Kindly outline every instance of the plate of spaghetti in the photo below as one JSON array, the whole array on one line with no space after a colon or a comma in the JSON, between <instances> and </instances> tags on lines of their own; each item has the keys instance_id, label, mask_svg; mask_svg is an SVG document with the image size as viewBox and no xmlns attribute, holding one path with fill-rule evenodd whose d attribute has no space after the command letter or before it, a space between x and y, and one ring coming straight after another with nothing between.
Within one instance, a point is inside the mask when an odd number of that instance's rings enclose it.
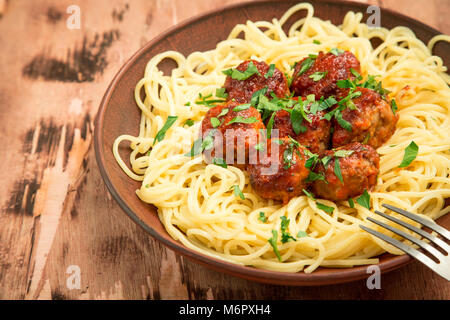
<instances>
[{"instance_id":1,"label":"plate of spaghetti","mask_svg":"<svg viewBox=\"0 0 450 320\"><path fill-rule=\"evenodd\" d=\"M120 70L106 92L97 115L95 130L95 151L101 174L109 190L125 212L152 236L180 254L216 270L255 281L291 285L319 285L351 281L367 277L367 266L376 265L385 273L412 261L409 256L362 230L361 225L379 228L366 219L376 210L385 211L381 204L390 204L424 216L448 227L450 188L450 80L446 66L450 62L449 37L410 18L381 9L381 27L367 25L366 5L343 2L323 1L311 3L259 1L231 6L187 21L162 34L137 52Z\"/></svg>"}]
</instances>

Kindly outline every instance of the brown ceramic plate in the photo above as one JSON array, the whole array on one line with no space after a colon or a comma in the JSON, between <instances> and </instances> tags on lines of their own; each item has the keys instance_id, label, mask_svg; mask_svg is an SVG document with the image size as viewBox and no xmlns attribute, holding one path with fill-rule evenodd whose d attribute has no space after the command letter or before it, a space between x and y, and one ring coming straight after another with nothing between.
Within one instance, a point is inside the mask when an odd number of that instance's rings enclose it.
<instances>
[{"instance_id":1,"label":"brown ceramic plate","mask_svg":"<svg viewBox=\"0 0 450 320\"><path fill-rule=\"evenodd\" d=\"M117 136L124 134L138 135L140 112L134 100L134 88L143 75L146 64L156 54L169 50L175 50L187 55L194 51L203 51L213 49L219 41L224 40L235 25L239 23L244 23L249 19L254 21L261 20L269 21L275 17L280 18L284 12L300 1L257 1L233 5L186 21L163 33L138 51L120 70L110 85L101 103L96 120L95 129L95 152L101 174L110 192L128 216L152 236L180 254L201 264L218 271L251 280L267 283L289 285L323 285L353 281L367 277L366 266L341 269L327 268L320 268L310 274L302 273L282 273L247 267L225 262L199 253L187 248L170 237L157 216L155 208L139 200L134 191L141 185L129 178L120 168L113 157L112 146ZM331 20L334 24L339 25L348 11L357 11L365 14L363 21L367 18L366 11L367 5L340 1L310 1L315 7L315 16L325 20ZM405 16L386 10L381 10L381 22L383 27L391 28L399 25L411 28L421 40L427 43L429 39L439 32L419 22ZM408 255L396 256L385 254L380 257L379 267L383 273L403 266L412 260ZM450 61L450 45L442 42L436 46L435 53L443 58L448 67ZM130 150L125 142L120 149L123 159L129 159ZM438 223L450 228L450 214ZM298 13L288 24L302 17L305 13ZM160 65L167 72L173 65Z\"/></svg>"}]
</instances>

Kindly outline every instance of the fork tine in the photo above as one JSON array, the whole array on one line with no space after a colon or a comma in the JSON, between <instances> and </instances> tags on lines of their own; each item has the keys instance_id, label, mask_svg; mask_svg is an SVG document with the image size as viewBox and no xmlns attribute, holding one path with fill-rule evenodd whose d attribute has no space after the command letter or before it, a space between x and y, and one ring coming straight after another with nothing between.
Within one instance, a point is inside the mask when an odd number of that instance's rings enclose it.
<instances>
[{"instance_id":1,"label":"fork tine","mask_svg":"<svg viewBox=\"0 0 450 320\"><path fill-rule=\"evenodd\" d=\"M368 220L378 225L383 227L388 230L389 230L394 233L401 236L406 239L416 244L420 247L432 254L437 258L440 260L443 258L443 255L437 250L433 247L427 243L406 233L403 231L393 227L380 221L374 219L370 217L367 217L367 221Z\"/></svg>"},{"instance_id":2,"label":"fork tine","mask_svg":"<svg viewBox=\"0 0 450 320\"><path fill-rule=\"evenodd\" d=\"M410 246L407 245L397 240L383 234L370 228L366 227L362 225L359 225L362 229L394 246L425 264L431 269L436 271L437 264L432 260L424 254Z\"/></svg>"},{"instance_id":3,"label":"fork tine","mask_svg":"<svg viewBox=\"0 0 450 320\"><path fill-rule=\"evenodd\" d=\"M417 215L396 207L391 205L386 204L382 204L382 206L386 208L396 212L407 217L412 220L418 222L423 225L440 234L448 240L450 240L450 231L449 231L433 222L431 222Z\"/></svg>"},{"instance_id":4,"label":"fork tine","mask_svg":"<svg viewBox=\"0 0 450 320\"><path fill-rule=\"evenodd\" d=\"M404 227L408 229L413 231L423 237L427 239L433 243L439 246L447 252L450 252L450 246L440 239L423 230L416 227L396 218L386 214L375 209L375 213Z\"/></svg>"}]
</instances>

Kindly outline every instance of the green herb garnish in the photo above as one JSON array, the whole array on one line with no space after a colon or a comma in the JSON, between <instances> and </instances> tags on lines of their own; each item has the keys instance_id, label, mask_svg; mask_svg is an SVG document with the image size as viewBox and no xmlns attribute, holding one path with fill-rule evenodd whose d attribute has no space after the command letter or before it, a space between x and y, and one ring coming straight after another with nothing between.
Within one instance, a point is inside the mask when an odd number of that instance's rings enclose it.
<instances>
[{"instance_id":1,"label":"green herb garnish","mask_svg":"<svg viewBox=\"0 0 450 320\"><path fill-rule=\"evenodd\" d=\"M258 220L263 221L261 222L266 223L267 221L267 217L266 217L264 212L259 212L259 216Z\"/></svg>"},{"instance_id":2,"label":"green herb garnish","mask_svg":"<svg viewBox=\"0 0 450 320\"><path fill-rule=\"evenodd\" d=\"M393 98L391 101L391 108L394 115L395 115L398 109L398 107L395 100Z\"/></svg>"},{"instance_id":3,"label":"green herb garnish","mask_svg":"<svg viewBox=\"0 0 450 320\"><path fill-rule=\"evenodd\" d=\"M339 160L336 156L335 161L335 163L334 172L338 179L343 183L344 183L340 167Z\"/></svg>"},{"instance_id":4,"label":"green herb garnish","mask_svg":"<svg viewBox=\"0 0 450 320\"><path fill-rule=\"evenodd\" d=\"M241 81L245 80L249 78L255 74L260 74L257 68L253 63L251 60L247 66L247 69L243 72L233 68L222 71L222 73L226 75L231 77L233 79Z\"/></svg>"},{"instance_id":5,"label":"green herb garnish","mask_svg":"<svg viewBox=\"0 0 450 320\"><path fill-rule=\"evenodd\" d=\"M239 105L232 109L232 111L237 112L238 112L249 109L251 105L250 103L245 103L247 104L243 104Z\"/></svg>"},{"instance_id":6,"label":"green herb garnish","mask_svg":"<svg viewBox=\"0 0 450 320\"><path fill-rule=\"evenodd\" d=\"M223 158L213 158L213 164L217 165L224 168L227 168L227 164Z\"/></svg>"},{"instance_id":7,"label":"green herb garnish","mask_svg":"<svg viewBox=\"0 0 450 320\"><path fill-rule=\"evenodd\" d=\"M207 136L203 139L201 137L194 141L193 145L191 149L188 153L185 154L185 156L192 157L196 156L205 150L210 150L213 146L214 138L213 138L215 133L217 129L213 129L209 131Z\"/></svg>"},{"instance_id":8,"label":"green herb garnish","mask_svg":"<svg viewBox=\"0 0 450 320\"><path fill-rule=\"evenodd\" d=\"M233 186L234 190L234 195L241 198L243 200L245 200L245 197L238 185L235 185Z\"/></svg>"},{"instance_id":9,"label":"green herb garnish","mask_svg":"<svg viewBox=\"0 0 450 320\"><path fill-rule=\"evenodd\" d=\"M275 64L270 64L269 68L267 72L264 76L267 80L270 77L272 77L275 69Z\"/></svg>"},{"instance_id":10,"label":"green herb garnish","mask_svg":"<svg viewBox=\"0 0 450 320\"><path fill-rule=\"evenodd\" d=\"M352 155L354 152L354 150L347 150L341 149L334 152L334 154L335 157L346 157Z\"/></svg>"},{"instance_id":11,"label":"green herb garnish","mask_svg":"<svg viewBox=\"0 0 450 320\"><path fill-rule=\"evenodd\" d=\"M229 125L235 123L242 123L249 124L254 123L258 121L258 119L254 117L245 118L241 116L237 116L233 118L226 124Z\"/></svg>"},{"instance_id":12,"label":"green herb garnish","mask_svg":"<svg viewBox=\"0 0 450 320\"><path fill-rule=\"evenodd\" d=\"M310 171L308 176L305 182L307 183L312 182L318 180L326 181L324 175Z\"/></svg>"},{"instance_id":13,"label":"green herb garnish","mask_svg":"<svg viewBox=\"0 0 450 320\"><path fill-rule=\"evenodd\" d=\"M310 57L309 57L305 59L301 62L301 67L298 73L298 76L302 75L304 73L309 70L312 66L315 60Z\"/></svg>"},{"instance_id":14,"label":"green herb garnish","mask_svg":"<svg viewBox=\"0 0 450 320\"><path fill-rule=\"evenodd\" d=\"M217 128L220 124L220 120L218 118L214 117L213 116L210 120L212 127Z\"/></svg>"},{"instance_id":15,"label":"green herb garnish","mask_svg":"<svg viewBox=\"0 0 450 320\"><path fill-rule=\"evenodd\" d=\"M280 227L281 229L281 242L284 243L285 243L291 240L296 241L296 240L287 230L290 220L291 219L287 219L285 216L281 216L280 219L282 220L281 223Z\"/></svg>"},{"instance_id":16,"label":"green herb garnish","mask_svg":"<svg viewBox=\"0 0 450 320\"><path fill-rule=\"evenodd\" d=\"M165 135L167 131L175 122L178 118L178 116L168 116L168 117L164 125L163 126L157 133L154 140L153 145L158 141L159 142L164 139Z\"/></svg>"},{"instance_id":17,"label":"green herb garnish","mask_svg":"<svg viewBox=\"0 0 450 320\"><path fill-rule=\"evenodd\" d=\"M363 194L361 196L356 199L357 203L366 208L369 210L370 210L370 196L367 191L368 190L364 190Z\"/></svg>"},{"instance_id":18,"label":"green herb garnish","mask_svg":"<svg viewBox=\"0 0 450 320\"><path fill-rule=\"evenodd\" d=\"M191 119L187 119L184 123L183 125L185 125L189 126L189 127L194 125L194 121Z\"/></svg>"},{"instance_id":19,"label":"green herb garnish","mask_svg":"<svg viewBox=\"0 0 450 320\"><path fill-rule=\"evenodd\" d=\"M350 198L348 199L348 203L350 207L350 208L354 208L355 206L354 202L352 198Z\"/></svg>"},{"instance_id":20,"label":"green herb garnish","mask_svg":"<svg viewBox=\"0 0 450 320\"><path fill-rule=\"evenodd\" d=\"M340 55L338 54L343 54L345 51L341 49L336 48L332 48L329 52L335 55L336 56Z\"/></svg>"},{"instance_id":21,"label":"green herb garnish","mask_svg":"<svg viewBox=\"0 0 450 320\"><path fill-rule=\"evenodd\" d=\"M304 231L300 230L297 234L297 238L309 237L308 236L308 234Z\"/></svg>"},{"instance_id":22,"label":"green herb garnish","mask_svg":"<svg viewBox=\"0 0 450 320\"><path fill-rule=\"evenodd\" d=\"M226 101L225 99L210 99L212 96L212 94L210 94L206 96L203 96L200 92L199 95L199 100L198 100L194 102L198 105L204 105L210 108L215 106L218 103L222 103Z\"/></svg>"},{"instance_id":23,"label":"green herb garnish","mask_svg":"<svg viewBox=\"0 0 450 320\"><path fill-rule=\"evenodd\" d=\"M280 254L278 250L277 243L278 233L276 230L272 230L272 237L269 239L268 240L269 243L272 247L275 254L280 262L282 261L281 255Z\"/></svg>"},{"instance_id":24,"label":"green herb garnish","mask_svg":"<svg viewBox=\"0 0 450 320\"><path fill-rule=\"evenodd\" d=\"M301 190L305 193L305 195L314 200L315 200L315 198L314 194L304 189Z\"/></svg>"},{"instance_id":25,"label":"green herb garnish","mask_svg":"<svg viewBox=\"0 0 450 320\"><path fill-rule=\"evenodd\" d=\"M223 98L227 98L228 96L227 92L226 94L226 89L224 88L220 88L216 89L216 97Z\"/></svg>"},{"instance_id":26,"label":"green herb garnish","mask_svg":"<svg viewBox=\"0 0 450 320\"><path fill-rule=\"evenodd\" d=\"M320 80L326 76L328 72L326 71L317 71L319 72L315 72L308 77L312 79L312 80L316 82Z\"/></svg>"},{"instance_id":27,"label":"green herb garnish","mask_svg":"<svg viewBox=\"0 0 450 320\"><path fill-rule=\"evenodd\" d=\"M318 202L316 202L316 206L320 209L328 213L332 213L334 211L334 207L331 207Z\"/></svg>"}]
</instances>

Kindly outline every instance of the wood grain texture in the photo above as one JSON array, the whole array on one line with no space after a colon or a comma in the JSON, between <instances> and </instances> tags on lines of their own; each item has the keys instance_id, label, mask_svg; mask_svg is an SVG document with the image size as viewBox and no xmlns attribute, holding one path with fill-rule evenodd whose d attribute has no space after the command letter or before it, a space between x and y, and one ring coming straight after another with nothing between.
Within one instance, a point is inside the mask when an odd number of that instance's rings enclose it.
<instances>
[{"instance_id":1,"label":"wood grain texture","mask_svg":"<svg viewBox=\"0 0 450 320\"><path fill-rule=\"evenodd\" d=\"M0 2L0 44L3 49L0 58L1 73L0 90L0 132L3 142L0 147L0 246L0 299L290 299L450 299L449 284L418 263L412 263L404 268L384 275L381 281L382 290L368 290L364 281L334 286L300 288L258 284L218 273L179 257L153 240L124 214L106 190L97 168L91 142L94 118L101 99L111 79L127 59L146 42L178 22L221 6L240 1L206 0L166 0L103 1L45 0L34 2L24 0ZM383 6L415 18L445 33L450 33L450 24L445 17L450 11L450 4L447 0L419 1L368 0L362 2ZM67 8L75 4L81 8L81 30L66 28ZM81 273L81 289L69 289L66 284L69 274L65 272L72 265L79 266Z\"/></svg>"}]
</instances>

